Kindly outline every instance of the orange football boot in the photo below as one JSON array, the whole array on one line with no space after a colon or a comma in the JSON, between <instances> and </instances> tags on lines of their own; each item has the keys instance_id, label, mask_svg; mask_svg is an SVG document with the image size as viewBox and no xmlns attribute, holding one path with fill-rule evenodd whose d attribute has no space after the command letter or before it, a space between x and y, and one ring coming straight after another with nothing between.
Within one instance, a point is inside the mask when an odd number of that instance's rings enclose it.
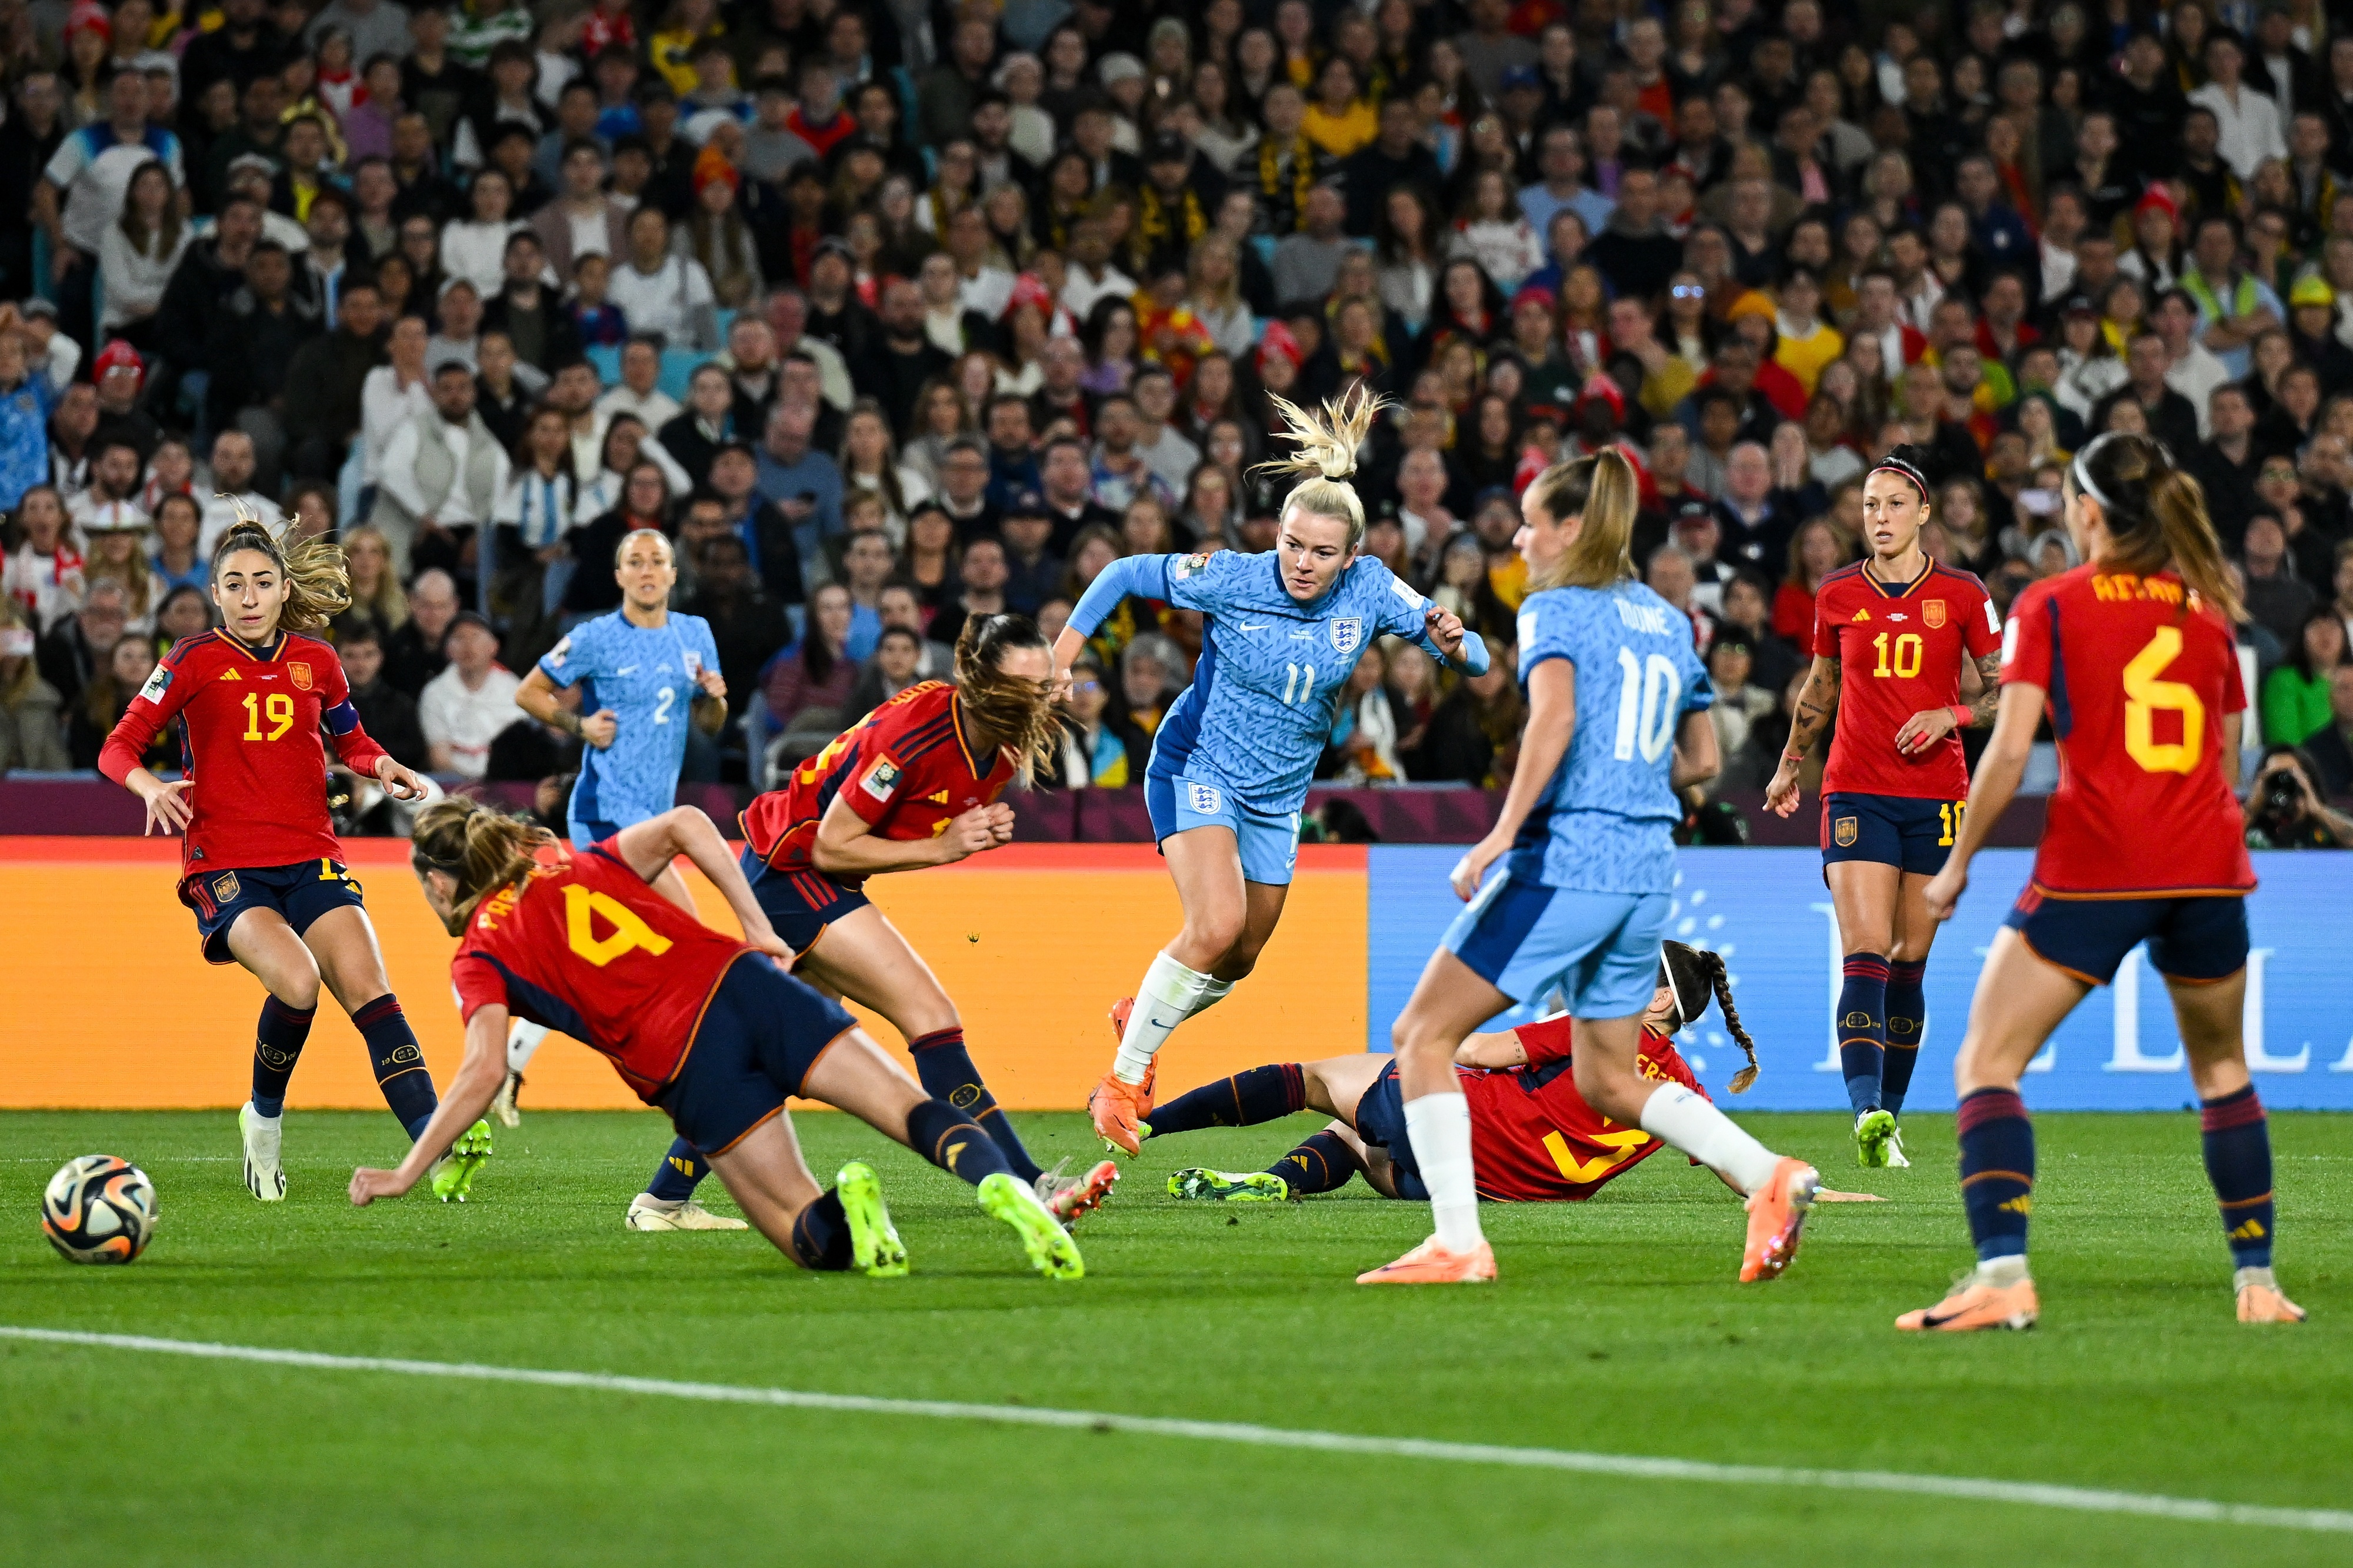
<instances>
[{"instance_id":1,"label":"orange football boot","mask_svg":"<svg viewBox=\"0 0 2353 1568\"><path fill-rule=\"evenodd\" d=\"M2276 1286L2251 1284L2240 1289L2236 1295L2237 1320L2242 1323L2302 1322L2308 1317L2306 1310L2288 1300Z\"/></svg>"},{"instance_id":2,"label":"orange football boot","mask_svg":"<svg viewBox=\"0 0 2353 1568\"><path fill-rule=\"evenodd\" d=\"M1972 1276L1965 1276L1944 1300L1934 1307L1905 1313L1896 1320L1895 1327L1905 1331L1963 1331L1995 1329L2025 1330L2035 1326L2040 1304L2031 1279L2008 1286L1993 1286L1980 1282Z\"/></svg>"},{"instance_id":3,"label":"orange football boot","mask_svg":"<svg viewBox=\"0 0 2353 1568\"><path fill-rule=\"evenodd\" d=\"M1494 1281L1496 1267L1491 1246L1483 1238L1471 1253L1455 1253L1443 1248L1434 1236L1392 1263L1359 1275L1356 1282L1366 1285L1480 1283Z\"/></svg>"},{"instance_id":4,"label":"orange football boot","mask_svg":"<svg viewBox=\"0 0 2353 1568\"><path fill-rule=\"evenodd\" d=\"M1150 1108L1149 1083L1131 1086L1107 1071L1089 1097L1088 1106L1095 1131L1110 1147L1132 1156L1138 1155L1145 1127L1144 1117Z\"/></svg>"},{"instance_id":5,"label":"orange football boot","mask_svg":"<svg viewBox=\"0 0 2353 1568\"><path fill-rule=\"evenodd\" d=\"M1799 1159L1785 1157L1779 1160L1767 1184L1746 1200L1745 1206L1749 1215L1743 1260L1738 1277L1743 1282L1777 1278L1794 1258L1803 1226L1820 1184L1816 1170Z\"/></svg>"}]
</instances>

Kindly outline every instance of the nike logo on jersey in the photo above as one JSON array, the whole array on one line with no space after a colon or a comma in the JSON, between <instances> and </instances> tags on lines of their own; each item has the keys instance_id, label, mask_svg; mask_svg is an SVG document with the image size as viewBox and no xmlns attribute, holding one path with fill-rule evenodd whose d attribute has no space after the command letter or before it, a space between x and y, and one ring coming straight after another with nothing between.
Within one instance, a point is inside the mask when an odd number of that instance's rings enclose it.
<instances>
[{"instance_id":1,"label":"nike logo on jersey","mask_svg":"<svg viewBox=\"0 0 2353 1568\"><path fill-rule=\"evenodd\" d=\"M625 677L634 674L638 667L633 665L617 668L615 672L617 677Z\"/></svg>"},{"instance_id":2,"label":"nike logo on jersey","mask_svg":"<svg viewBox=\"0 0 2353 1568\"><path fill-rule=\"evenodd\" d=\"M1248 623L1239 623L1237 628L1240 632L1249 633L1266 628L1269 624L1265 623L1251 624Z\"/></svg>"}]
</instances>

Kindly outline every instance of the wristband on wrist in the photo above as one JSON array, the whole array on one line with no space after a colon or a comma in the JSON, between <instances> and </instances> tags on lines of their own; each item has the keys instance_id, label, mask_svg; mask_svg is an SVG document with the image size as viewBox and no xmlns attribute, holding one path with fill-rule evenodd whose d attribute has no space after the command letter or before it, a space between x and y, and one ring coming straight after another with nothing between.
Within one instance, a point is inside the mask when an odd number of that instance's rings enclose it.
<instances>
[{"instance_id":1,"label":"wristband on wrist","mask_svg":"<svg viewBox=\"0 0 2353 1568\"><path fill-rule=\"evenodd\" d=\"M1794 763L1803 763L1806 753L1802 752L1785 750L1782 755L1784 761Z\"/></svg>"},{"instance_id":2,"label":"wristband on wrist","mask_svg":"<svg viewBox=\"0 0 2353 1568\"><path fill-rule=\"evenodd\" d=\"M1948 710L1952 716L1957 729L1967 728L1971 721L1971 710L1965 704L1954 704L1949 707Z\"/></svg>"}]
</instances>

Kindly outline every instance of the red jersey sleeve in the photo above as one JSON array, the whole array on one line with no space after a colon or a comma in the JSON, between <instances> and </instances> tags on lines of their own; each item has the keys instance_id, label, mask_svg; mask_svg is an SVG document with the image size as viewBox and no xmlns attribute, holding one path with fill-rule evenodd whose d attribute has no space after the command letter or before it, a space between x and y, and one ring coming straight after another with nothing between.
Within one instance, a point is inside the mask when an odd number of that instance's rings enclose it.
<instances>
[{"instance_id":1,"label":"red jersey sleeve","mask_svg":"<svg viewBox=\"0 0 2353 1568\"><path fill-rule=\"evenodd\" d=\"M487 1005L508 1005L509 1000L505 976L498 966L482 954L470 949L460 951L453 960L451 974L462 1021L469 1024L478 1009Z\"/></svg>"},{"instance_id":2,"label":"red jersey sleeve","mask_svg":"<svg viewBox=\"0 0 2353 1568\"><path fill-rule=\"evenodd\" d=\"M1975 590L1975 602L1968 606L1961 626L1963 646L1968 658L1975 660L1995 651L2002 643L2002 629L2000 616L1981 582L1972 575L1968 580Z\"/></svg>"},{"instance_id":3,"label":"red jersey sleeve","mask_svg":"<svg viewBox=\"0 0 2353 1568\"><path fill-rule=\"evenodd\" d=\"M1515 1027L1514 1033L1526 1056L1529 1067L1539 1067L1567 1058L1572 1055L1572 1019L1567 1014Z\"/></svg>"},{"instance_id":4,"label":"red jersey sleeve","mask_svg":"<svg viewBox=\"0 0 2353 1568\"><path fill-rule=\"evenodd\" d=\"M892 756L889 742L878 740L843 784L837 798L845 801L860 818L871 825L879 825L892 809L905 773L903 764Z\"/></svg>"},{"instance_id":5,"label":"red jersey sleeve","mask_svg":"<svg viewBox=\"0 0 2353 1568\"><path fill-rule=\"evenodd\" d=\"M190 638L176 645L157 666L111 732L99 758L99 771L120 786L136 768L157 735L176 717L202 683L206 672L199 654L208 640Z\"/></svg>"},{"instance_id":6,"label":"red jersey sleeve","mask_svg":"<svg viewBox=\"0 0 2353 1568\"><path fill-rule=\"evenodd\" d=\"M2235 634L2226 625L2222 628L2227 653L2222 694L2222 710L2225 714L2242 712L2248 707ZM2209 611L2217 623L2221 621L2219 615Z\"/></svg>"},{"instance_id":7,"label":"red jersey sleeve","mask_svg":"<svg viewBox=\"0 0 2353 1568\"><path fill-rule=\"evenodd\" d=\"M1810 651L1814 656L1836 658L1841 656L1840 624L1834 611L1835 591L1831 584L1824 582L1814 597L1814 618Z\"/></svg>"},{"instance_id":8,"label":"red jersey sleeve","mask_svg":"<svg viewBox=\"0 0 2353 1568\"><path fill-rule=\"evenodd\" d=\"M322 720L332 740L339 759L355 773L373 777L378 761L389 754L365 732L351 699L346 673L332 649L322 644Z\"/></svg>"},{"instance_id":9,"label":"red jersey sleeve","mask_svg":"<svg viewBox=\"0 0 2353 1568\"><path fill-rule=\"evenodd\" d=\"M2055 599L2047 582L2031 585L2018 595L2005 633L2000 677L2002 684L2030 684L2049 692L2052 683L2052 622L2055 616Z\"/></svg>"}]
</instances>

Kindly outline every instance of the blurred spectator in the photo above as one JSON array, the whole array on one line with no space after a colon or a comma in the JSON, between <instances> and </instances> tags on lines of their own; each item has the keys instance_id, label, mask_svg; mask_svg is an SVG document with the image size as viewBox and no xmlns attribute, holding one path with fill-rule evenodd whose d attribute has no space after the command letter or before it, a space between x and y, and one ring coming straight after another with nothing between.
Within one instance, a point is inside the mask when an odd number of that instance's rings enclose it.
<instances>
[{"instance_id":1,"label":"blurred spectator","mask_svg":"<svg viewBox=\"0 0 2353 1568\"><path fill-rule=\"evenodd\" d=\"M384 678L386 657L381 631L375 623L362 617L339 629L336 648L350 685L351 700L370 737L397 759L411 766L428 760L429 751L414 699L387 683Z\"/></svg>"},{"instance_id":2,"label":"blurred spectator","mask_svg":"<svg viewBox=\"0 0 2353 1568\"><path fill-rule=\"evenodd\" d=\"M748 551L740 538L723 535L706 542L700 552L697 590L684 610L709 622L726 682L730 714L740 717L766 662L791 639L791 623L781 605L770 597L751 568Z\"/></svg>"},{"instance_id":3,"label":"blurred spectator","mask_svg":"<svg viewBox=\"0 0 2353 1568\"><path fill-rule=\"evenodd\" d=\"M486 777L492 742L512 725L527 721L513 699L521 680L497 661L500 639L487 618L470 610L457 615L444 641L448 665L426 685L418 700L418 718L427 743L430 771L475 781Z\"/></svg>"},{"instance_id":4,"label":"blurred spectator","mask_svg":"<svg viewBox=\"0 0 2353 1568\"><path fill-rule=\"evenodd\" d=\"M2247 839L2251 847L2288 849L2353 847L2353 818L2329 805L2323 796L2329 789L2318 754L2307 748L2268 746L2247 791ZM2345 693L2343 726L2353 731L2353 675L2337 683ZM2344 751L2343 737L2334 729L2321 732L2322 740L2336 740L2343 762L2353 770L2353 752ZM2349 770L2338 784L2353 784L2353 772Z\"/></svg>"},{"instance_id":5,"label":"blurred spectator","mask_svg":"<svg viewBox=\"0 0 2353 1568\"><path fill-rule=\"evenodd\" d=\"M66 700L42 675L36 658L36 637L14 601L0 601L0 775L14 771L63 771L71 765L62 737L60 716Z\"/></svg>"}]
</instances>

